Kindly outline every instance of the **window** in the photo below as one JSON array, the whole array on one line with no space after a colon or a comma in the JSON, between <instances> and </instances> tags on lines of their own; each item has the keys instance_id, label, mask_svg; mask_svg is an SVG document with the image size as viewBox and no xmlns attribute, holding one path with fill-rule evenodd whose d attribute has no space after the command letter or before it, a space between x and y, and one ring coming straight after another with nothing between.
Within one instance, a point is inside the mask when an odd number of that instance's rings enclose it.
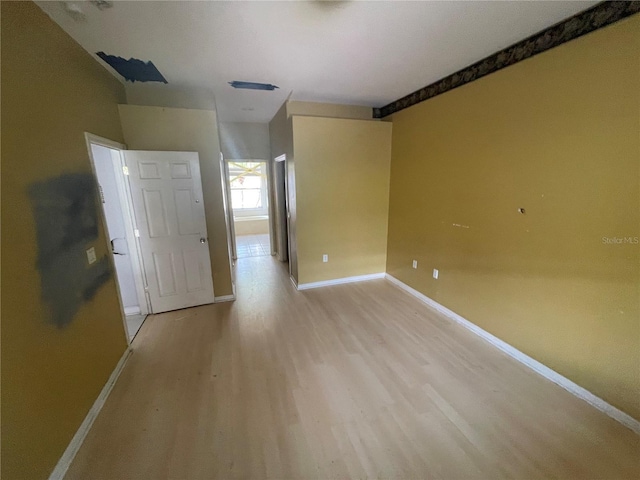
<instances>
[{"instance_id":1,"label":"window","mask_svg":"<svg viewBox=\"0 0 640 480\"><path fill-rule=\"evenodd\" d=\"M234 216L257 216L268 215L267 177L266 174L266 162L241 162L229 161L229 168L231 196L231 200Z\"/></svg>"}]
</instances>

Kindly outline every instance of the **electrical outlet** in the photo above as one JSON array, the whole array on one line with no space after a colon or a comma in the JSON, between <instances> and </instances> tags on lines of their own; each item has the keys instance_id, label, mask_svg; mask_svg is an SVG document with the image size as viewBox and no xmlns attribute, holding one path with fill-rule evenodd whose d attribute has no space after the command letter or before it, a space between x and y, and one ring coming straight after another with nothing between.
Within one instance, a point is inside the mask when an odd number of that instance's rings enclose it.
<instances>
[{"instance_id":1,"label":"electrical outlet","mask_svg":"<svg viewBox=\"0 0 640 480\"><path fill-rule=\"evenodd\" d=\"M92 248L86 250L87 259L89 264L92 264L96 262L97 260L95 249L94 247L90 247Z\"/></svg>"},{"instance_id":2,"label":"electrical outlet","mask_svg":"<svg viewBox=\"0 0 640 480\"><path fill-rule=\"evenodd\" d=\"M433 269L433 277L434 279L438 279L439 274L439 270L437 269Z\"/></svg>"},{"instance_id":3,"label":"electrical outlet","mask_svg":"<svg viewBox=\"0 0 640 480\"><path fill-rule=\"evenodd\" d=\"M417 269L418 264L417 260L413 260L412 263L412 267L413 269Z\"/></svg>"},{"instance_id":4,"label":"electrical outlet","mask_svg":"<svg viewBox=\"0 0 640 480\"><path fill-rule=\"evenodd\" d=\"M323 254L322 259L323 263L327 263L328 261L328 254Z\"/></svg>"}]
</instances>

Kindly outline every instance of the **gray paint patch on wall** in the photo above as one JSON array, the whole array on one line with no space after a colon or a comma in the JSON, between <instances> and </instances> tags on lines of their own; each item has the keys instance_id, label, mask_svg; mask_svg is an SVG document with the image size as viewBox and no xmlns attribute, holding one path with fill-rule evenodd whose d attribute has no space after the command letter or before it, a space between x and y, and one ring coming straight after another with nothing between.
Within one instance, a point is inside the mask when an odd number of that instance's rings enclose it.
<instances>
[{"instance_id":1,"label":"gray paint patch on wall","mask_svg":"<svg viewBox=\"0 0 640 480\"><path fill-rule=\"evenodd\" d=\"M100 287L111 277L112 272L106 255L93 264L88 265L86 251L98 237L98 217L96 201L96 185L92 174L77 173L63 175L30 185L29 191L36 228L38 251L37 265L41 278L41 293L43 300L50 308L50 320L61 329L69 324L82 304L94 297Z\"/></svg>"}]
</instances>

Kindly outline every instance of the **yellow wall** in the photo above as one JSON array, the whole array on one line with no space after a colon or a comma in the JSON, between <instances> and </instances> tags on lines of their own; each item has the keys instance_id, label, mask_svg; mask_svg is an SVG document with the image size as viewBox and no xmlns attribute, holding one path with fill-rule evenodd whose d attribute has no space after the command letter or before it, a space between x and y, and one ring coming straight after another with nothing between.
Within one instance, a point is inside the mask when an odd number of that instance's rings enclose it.
<instances>
[{"instance_id":1,"label":"yellow wall","mask_svg":"<svg viewBox=\"0 0 640 480\"><path fill-rule=\"evenodd\" d=\"M126 82L125 87L126 99L126 103L132 105L155 106L160 107L181 108L205 110L215 110L215 98L212 91L208 89L191 87L188 88L154 82L138 82L134 83Z\"/></svg>"},{"instance_id":2,"label":"yellow wall","mask_svg":"<svg viewBox=\"0 0 640 480\"><path fill-rule=\"evenodd\" d=\"M285 154L289 157L293 157L293 130L290 116L287 113L287 102L284 102L269 124L269 130L271 154L272 160L281 155Z\"/></svg>"},{"instance_id":3,"label":"yellow wall","mask_svg":"<svg viewBox=\"0 0 640 480\"><path fill-rule=\"evenodd\" d=\"M387 269L389 273L640 420L640 246L637 242L617 245L603 244L603 237L639 237L640 228L640 16L632 17L393 115L393 144ZM432 280L432 268L440 269L440 279ZM411 270L411 259L419 260L419 269ZM516 210L521 207L526 209L524 216Z\"/></svg>"},{"instance_id":4,"label":"yellow wall","mask_svg":"<svg viewBox=\"0 0 640 480\"><path fill-rule=\"evenodd\" d=\"M2 478L47 479L127 347L114 278L101 286L92 299L82 304L67 326L60 328L50 322L50 308L41 298L41 278L36 266L37 257L36 226L28 193L30 185L69 173L92 174L84 137L85 131L123 142L117 107L125 98L123 86L31 2L1 2L2 68L2 314ZM100 227L99 237L85 247L95 246L98 258L107 255L107 243Z\"/></svg>"},{"instance_id":5,"label":"yellow wall","mask_svg":"<svg viewBox=\"0 0 640 480\"><path fill-rule=\"evenodd\" d=\"M242 217L234 219L235 232L236 236L270 234L269 217L259 218L243 218Z\"/></svg>"},{"instance_id":6,"label":"yellow wall","mask_svg":"<svg viewBox=\"0 0 640 480\"><path fill-rule=\"evenodd\" d=\"M298 115L337 118L345 118L371 120L373 114L372 107L352 105L334 104L314 102L286 101L287 116Z\"/></svg>"},{"instance_id":7,"label":"yellow wall","mask_svg":"<svg viewBox=\"0 0 640 480\"><path fill-rule=\"evenodd\" d=\"M215 297L233 295L225 215L223 204L220 164L220 147L217 132L216 111L127 105L120 105L119 109L125 140L129 149L141 150L194 151L199 153L209 243L214 285Z\"/></svg>"},{"instance_id":8,"label":"yellow wall","mask_svg":"<svg viewBox=\"0 0 640 480\"><path fill-rule=\"evenodd\" d=\"M285 101L269 124L269 132L271 148L271 160L285 153L287 160L289 195L288 202L290 214L290 226L288 251L291 275L296 282L303 283L309 280L299 279L298 254L298 209L297 192L301 191L301 187L296 185L298 177L295 157L297 152L294 147L293 116L325 117L329 120L336 119L347 119L372 120L372 108L362 106L294 101ZM286 239L280 237L280 232L285 229L281 226L286 222L284 206L281 201L285 193L283 187L283 168L272 164L274 182L272 186L275 215L275 239L276 251L279 258L283 258L281 252L287 250ZM357 274L342 275L346 271L358 270L345 265L344 269L337 269L337 264L329 268L325 265L320 276L326 279L338 277L326 277L326 275L340 274L341 276L352 276ZM326 139L315 138L314 141L325 144ZM294 143L298 144L301 139L296 136ZM373 273L384 271L382 267ZM328 122L319 122L318 124L326 125ZM346 123L342 125L358 125Z\"/></svg>"},{"instance_id":9,"label":"yellow wall","mask_svg":"<svg viewBox=\"0 0 640 480\"><path fill-rule=\"evenodd\" d=\"M386 261L390 150L391 146L391 123L359 120L293 116L294 157L297 204L298 284L384 272ZM329 254L329 263L322 263L322 254Z\"/></svg>"}]
</instances>

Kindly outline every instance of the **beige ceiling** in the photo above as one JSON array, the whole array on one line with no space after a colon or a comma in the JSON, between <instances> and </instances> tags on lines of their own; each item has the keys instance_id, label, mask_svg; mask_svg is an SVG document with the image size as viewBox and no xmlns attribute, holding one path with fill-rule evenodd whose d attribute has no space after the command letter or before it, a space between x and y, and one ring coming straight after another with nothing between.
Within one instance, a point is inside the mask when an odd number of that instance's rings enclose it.
<instances>
[{"instance_id":1,"label":"beige ceiling","mask_svg":"<svg viewBox=\"0 0 640 480\"><path fill-rule=\"evenodd\" d=\"M309 2L116 1L112 8L101 10L90 2L37 2L54 20L89 52L103 51L109 54L153 61L172 87L213 92L222 121L268 122L289 94L296 100L341 103L379 107L437 80L597 3L593 1L431 2L374 1ZM275 92L236 90L227 84L234 80L270 83L280 86Z\"/></svg>"}]
</instances>

